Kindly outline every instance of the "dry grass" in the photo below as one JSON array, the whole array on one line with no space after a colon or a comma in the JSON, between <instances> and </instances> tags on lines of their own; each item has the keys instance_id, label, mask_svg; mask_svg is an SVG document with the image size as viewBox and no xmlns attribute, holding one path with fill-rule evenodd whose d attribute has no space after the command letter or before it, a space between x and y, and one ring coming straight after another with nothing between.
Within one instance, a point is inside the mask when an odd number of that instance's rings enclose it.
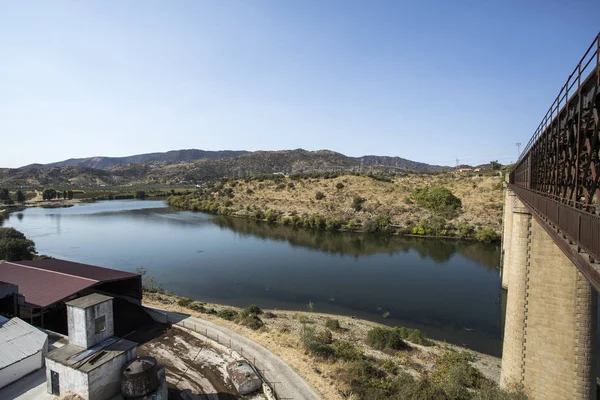
<instances>
[{"instance_id":1,"label":"dry grass","mask_svg":"<svg viewBox=\"0 0 600 400\"><path fill-rule=\"evenodd\" d=\"M300 334L305 324L319 330L324 330L328 318L335 318L339 321L341 329L332 332L333 340L343 340L353 343L367 356L381 361L390 360L401 370L417 376L432 370L446 348L467 350L436 341L436 346L428 347L410 344L409 349L390 354L375 350L365 344L367 332L380 324L348 317L315 313L271 310L277 318L262 318L266 325L257 331L238 325L234 322L225 320L213 315L199 313L178 305L178 296L155 293L144 293L144 304L172 311L184 313L207 320L226 327L262 345L280 357L293 368L325 399L341 399L346 398L340 393L348 390L341 381L339 372L345 370L346 363L342 361L326 361L315 359L305 350L300 341ZM500 373L500 359L468 350L477 360L474 364L488 379L498 382ZM225 308L238 310L234 307L211 304L204 304L205 309L213 308L218 311Z\"/></svg>"}]
</instances>

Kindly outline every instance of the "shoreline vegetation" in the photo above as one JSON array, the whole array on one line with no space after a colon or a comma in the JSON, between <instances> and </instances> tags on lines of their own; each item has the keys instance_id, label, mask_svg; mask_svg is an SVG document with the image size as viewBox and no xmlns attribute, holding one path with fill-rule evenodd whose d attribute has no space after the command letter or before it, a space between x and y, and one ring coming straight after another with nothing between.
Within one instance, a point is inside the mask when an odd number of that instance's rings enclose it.
<instances>
[{"instance_id":1,"label":"shoreline vegetation","mask_svg":"<svg viewBox=\"0 0 600 400\"><path fill-rule=\"evenodd\" d=\"M408 174L391 178L383 175L327 172L286 176L282 175L261 175L241 179L229 178L207 184L193 193L169 196L167 204L180 209L205 212L219 215L250 219L288 226L335 232L340 231L475 240L488 243L500 240L502 199L502 180L497 176L462 176L447 172L435 174Z\"/></svg>"},{"instance_id":2,"label":"shoreline vegetation","mask_svg":"<svg viewBox=\"0 0 600 400\"><path fill-rule=\"evenodd\" d=\"M500 359L449 344L428 339L420 331L401 327L392 328L376 323L350 317L317 313L310 301L306 311L262 310L254 304L244 309L235 307L207 303L165 292L152 278L144 276L144 294L143 303L148 306L192 315L227 327L266 347L280 357L293 368L326 399L376 399L463 400L521 400L526 398L521 391L506 392L497 387L500 376Z\"/></svg>"}]
</instances>

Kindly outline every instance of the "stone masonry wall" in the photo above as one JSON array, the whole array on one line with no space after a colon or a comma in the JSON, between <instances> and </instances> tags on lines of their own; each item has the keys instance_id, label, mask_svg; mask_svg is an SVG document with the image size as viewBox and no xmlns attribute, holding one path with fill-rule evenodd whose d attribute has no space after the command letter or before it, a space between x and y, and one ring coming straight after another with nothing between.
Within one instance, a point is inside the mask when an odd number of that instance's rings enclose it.
<instances>
[{"instance_id":1,"label":"stone masonry wall","mask_svg":"<svg viewBox=\"0 0 600 400\"><path fill-rule=\"evenodd\" d=\"M524 346L524 386L533 399L591 399L595 389L594 358L595 352L596 298L595 291L573 263L567 258L541 226L534 220L532 226L532 239L526 310L526 336Z\"/></svg>"},{"instance_id":2,"label":"stone masonry wall","mask_svg":"<svg viewBox=\"0 0 600 400\"><path fill-rule=\"evenodd\" d=\"M525 338L526 319L527 284L529 269L529 252L531 244L530 238L531 226L531 216L516 196L512 196L513 202L513 210L512 232L510 245L511 249L508 270L510 274L509 280L510 286L508 290L503 348L503 353L501 375L501 386L509 389L523 384L524 354L523 354Z\"/></svg>"}]
</instances>

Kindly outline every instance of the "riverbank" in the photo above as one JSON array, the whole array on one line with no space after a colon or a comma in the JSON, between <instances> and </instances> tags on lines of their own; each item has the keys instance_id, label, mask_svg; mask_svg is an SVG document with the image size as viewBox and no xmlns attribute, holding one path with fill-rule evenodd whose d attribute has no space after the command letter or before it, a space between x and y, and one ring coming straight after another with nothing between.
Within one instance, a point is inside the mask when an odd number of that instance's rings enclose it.
<instances>
[{"instance_id":1,"label":"riverbank","mask_svg":"<svg viewBox=\"0 0 600 400\"><path fill-rule=\"evenodd\" d=\"M385 234L464 238L490 242L498 240L501 229L502 189L499 176L463 176L448 172L435 175L423 174L414 174L384 179L378 176L354 174L335 174L288 176L278 175L224 180L207 185L195 193L182 196L169 196L168 203L172 206L187 210L198 211L319 230L358 232L375 232Z\"/></svg>"},{"instance_id":2,"label":"riverbank","mask_svg":"<svg viewBox=\"0 0 600 400\"><path fill-rule=\"evenodd\" d=\"M361 399L376 393L387 398L395 398L412 390L413 395L421 394L423 399L474 399L493 398L520 399L519 395L510 395L500 391L497 387L500 375L500 359L456 346L430 340L415 330L393 330L376 323L354 318L310 312L300 312L276 310L262 310L251 307L244 309L200 302L170 294L145 291L143 300L144 304L201 318L230 329L260 344L283 359L325 399ZM394 332L407 336L393 344L381 346L373 342L373 337L384 332Z\"/></svg>"}]
</instances>

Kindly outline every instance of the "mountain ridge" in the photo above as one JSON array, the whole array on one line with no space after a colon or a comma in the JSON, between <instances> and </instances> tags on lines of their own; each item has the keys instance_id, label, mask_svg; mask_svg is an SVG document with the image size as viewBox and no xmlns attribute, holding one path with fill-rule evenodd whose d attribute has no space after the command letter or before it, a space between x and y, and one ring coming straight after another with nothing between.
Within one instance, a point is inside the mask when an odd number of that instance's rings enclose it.
<instances>
[{"instance_id":1,"label":"mountain ridge","mask_svg":"<svg viewBox=\"0 0 600 400\"><path fill-rule=\"evenodd\" d=\"M211 151L196 149L181 149L164 152L145 153L119 157L97 156L82 158L71 158L66 160L44 164L36 163L24 166L19 168L38 168L75 166L88 167L100 169L105 169L115 165L150 162L157 161L165 161L176 162L193 161L201 159L215 159L233 157L245 154L250 152L243 150L227 150Z\"/></svg>"},{"instance_id":2,"label":"mountain ridge","mask_svg":"<svg viewBox=\"0 0 600 400\"><path fill-rule=\"evenodd\" d=\"M341 153L329 150L310 151L302 149L271 151L255 151L251 152L237 151L208 152L201 150L190 149L161 153L156 153L127 157L127 161L151 158L153 161L122 163L117 163L123 158L114 158L98 162L98 157L66 160L62 162L47 164L35 164L15 169L0 169L0 186L20 187L58 186L62 187L142 185L151 184L187 185L227 177L240 177L259 174L293 174L317 172L433 172L448 168L404 159L400 157L376 156L349 157ZM76 165L56 165L74 160ZM167 153L171 154L165 158L156 156ZM113 164L101 168L97 167L107 164Z\"/></svg>"}]
</instances>

